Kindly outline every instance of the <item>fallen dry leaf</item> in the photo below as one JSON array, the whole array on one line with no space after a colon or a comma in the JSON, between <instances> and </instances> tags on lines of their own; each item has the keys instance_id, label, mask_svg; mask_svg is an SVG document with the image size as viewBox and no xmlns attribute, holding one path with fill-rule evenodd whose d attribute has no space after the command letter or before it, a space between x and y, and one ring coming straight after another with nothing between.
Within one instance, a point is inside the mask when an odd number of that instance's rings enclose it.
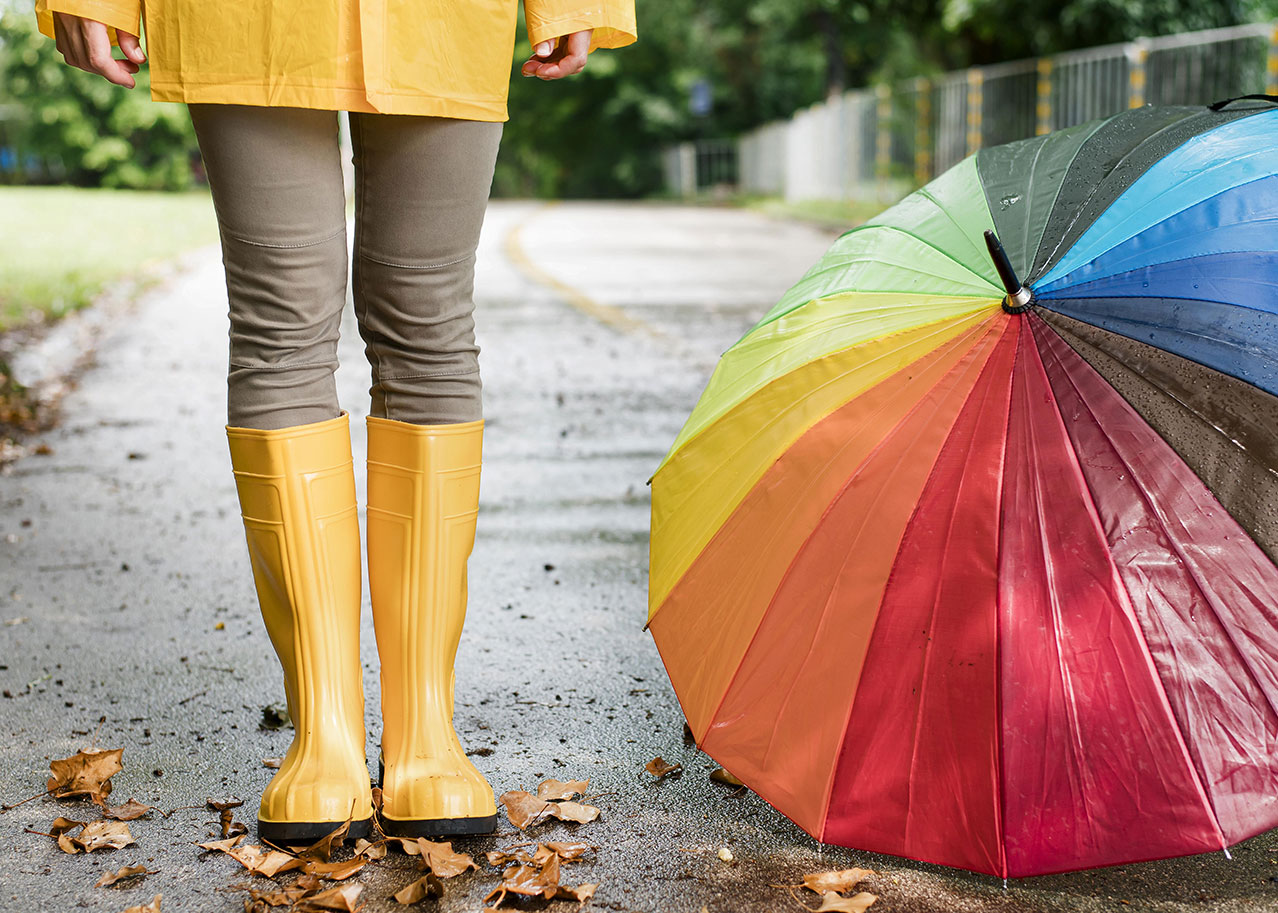
<instances>
[{"instance_id":1,"label":"fallen dry leaf","mask_svg":"<svg viewBox=\"0 0 1278 913\"><path fill-rule=\"evenodd\" d=\"M155 873L154 870L150 870L144 865L124 866L115 872L105 872L94 885L98 887L109 887L123 880Z\"/></svg>"},{"instance_id":2,"label":"fallen dry leaf","mask_svg":"<svg viewBox=\"0 0 1278 913\"><path fill-rule=\"evenodd\" d=\"M522 790L512 790L501 795L498 801L505 806L509 820L519 829L525 829L545 817L551 804Z\"/></svg>"},{"instance_id":3,"label":"fallen dry leaf","mask_svg":"<svg viewBox=\"0 0 1278 913\"><path fill-rule=\"evenodd\" d=\"M507 892L527 896L553 897L558 886L560 872L557 860L552 860L548 865L538 866L523 864L512 866L505 871L502 883L485 898L485 902L499 893L503 898ZM500 896L496 904L501 902Z\"/></svg>"},{"instance_id":4,"label":"fallen dry leaf","mask_svg":"<svg viewBox=\"0 0 1278 913\"><path fill-rule=\"evenodd\" d=\"M296 913L317 913L317 911L340 911L340 913L355 913L359 908L358 899L364 885L357 883L349 883L315 894L304 897L296 903L292 910Z\"/></svg>"},{"instance_id":5,"label":"fallen dry leaf","mask_svg":"<svg viewBox=\"0 0 1278 913\"><path fill-rule=\"evenodd\" d=\"M272 758L266 758L262 759L262 763L265 768L272 769L279 769L282 763L283 759L282 757L276 757Z\"/></svg>"},{"instance_id":6,"label":"fallen dry leaf","mask_svg":"<svg viewBox=\"0 0 1278 913\"><path fill-rule=\"evenodd\" d=\"M240 845L224 851L251 872L269 877L273 877L284 872L295 870L303 870L307 864L305 860L281 851L267 848L257 845Z\"/></svg>"},{"instance_id":7,"label":"fallen dry leaf","mask_svg":"<svg viewBox=\"0 0 1278 913\"><path fill-rule=\"evenodd\" d=\"M72 839L88 853L103 849L119 849L136 842L129 831L127 822L101 819L88 824Z\"/></svg>"},{"instance_id":8,"label":"fallen dry leaf","mask_svg":"<svg viewBox=\"0 0 1278 913\"><path fill-rule=\"evenodd\" d=\"M306 872L331 881L342 881L358 873L369 862L367 858L358 857L344 862L323 862L309 861L305 867Z\"/></svg>"},{"instance_id":9,"label":"fallen dry leaf","mask_svg":"<svg viewBox=\"0 0 1278 913\"><path fill-rule=\"evenodd\" d=\"M56 838L60 849L69 854L76 854L81 851L81 847L77 845L71 831L85 827L86 823L73 820L59 816L51 826L50 835Z\"/></svg>"},{"instance_id":10,"label":"fallen dry leaf","mask_svg":"<svg viewBox=\"0 0 1278 913\"><path fill-rule=\"evenodd\" d=\"M720 767L710 773L709 778L712 781L717 782L736 787L743 787L745 784L729 772L724 768Z\"/></svg>"},{"instance_id":11,"label":"fallen dry leaf","mask_svg":"<svg viewBox=\"0 0 1278 913\"><path fill-rule=\"evenodd\" d=\"M250 898L245 901L245 913L265 913L277 907L291 907L299 900L320 890L320 881L316 876L304 874L286 887L274 890L249 887Z\"/></svg>"},{"instance_id":12,"label":"fallen dry leaf","mask_svg":"<svg viewBox=\"0 0 1278 913\"><path fill-rule=\"evenodd\" d=\"M444 888L440 878L429 872L394 894L393 899L400 904L405 905L418 903L426 899L442 897L444 893Z\"/></svg>"},{"instance_id":13,"label":"fallen dry leaf","mask_svg":"<svg viewBox=\"0 0 1278 913\"><path fill-rule=\"evenodd\" d=\"M351 819L348 819L331 832L298 853L299 856L326 862L330 861L334 844L341 846L351 826Z\"/></svg>"},{"instance_id":14,"label":"fallen dry leaf","mask_svg":"<svg viewBox=\"0 0 1278 913\"><path fill-rule=\"evenodd\" d=\"M821 894L831 891L843 893L851 890L860 882L875 873L871 870L856 868L827 872L805 874L803 880L803 886L816 893Z\"/></svg>"},{"instance_id":15,"label":"fallen dry leaf","mask_svg":"<svg viewBox=\"0 0 1278 913\"><path fill-rule=\"evenodd\" d=\"M233 858L251 872L271 877L286 871L305 869L307 861L278 850L268 849L258 845L239 845L244 835L238 835L227 839L197 844L203 849L225 853Z\"/></svg>"},{"instance_id":16,"label":"fallen dry leaf","mask_svg":"<svg viewBox=\"0 0 1278 913\"><path fill-rule=\"evenodd\" d=\"M565 821L580 823L587 823L600 817L600 809L573 801L547 801L520 790L505 792L498 800L505 806L510 822L521 830L531 826L550 816Z\"/></svg>"},{"instance_id":17,"label":"fallen dry leaf","mask_svg":"<svg viewBox=\"0 0 1278 913\"><path fill-rule=\"evenodd\" d=\"M244 835L237 835L228 839L197 844L200 847L208 851L221 852L229 852L230 848L234 847L242 841Z\"/></svg>"},{"instance_id":18,"label":"fallen dry leaf","mask_svg":"<svg viewBox=\"0 0 1278 913\"><path fill-rule=\"evenodd\" d=\"M387 843L385 840L371 841L364 838L358 838L355 845L354 852L356 856L362 856L370 860L379 860L385 857L387 853Z\"/></svg>"},{"instance_id":19,"label":"fallen dry leaf","mask_svg":"<svg viewBox=\"0 0 1278 913\"><path fill-rule=\"evenodd\" d=\"M649 773L660 779L670 775L681 771L682 767L681 763L676 763L672 764L664 760L662 757L658 756L646 764L644 769Z\"/></svg>"},{"instance_id":20,"label":"fallen dry leaf","mask_svg":"<svg viewBox=\"0 0 1278 913\"><path fill-rule=\"evenodd\" d=\"M84 796L96 800L104 800L111 790L110 777L122 770L122 748L109 750L83 750L68 758L50 762L51 777L47 781L46 789L54 798L63 799Z\"/></svg>"},{"instance_id":21,"label":"fallen dry leaf","mask_svg":"<svg viewBox=\"0 0 1278 913\"><path fill-rule=\"evenodd\" d=\"M153 807L141 803L131 797L124 805L113 807L107 807L103 809L103 817L111 819L125 821L135 820L144 816L150 812Z\"/></svg>"},{"instance_id":22,"label":"fallen dry leaf","mask_svg":"<svg viewBox=\"0 0 1278 913\"><path fill-rule=\"evenodd\" d=\"M162 894L155 894L153 899L149 904L132 906L126 909L121 913L161 913L161 904Z\"/></svg>"},{"instance_id":23,"label":"fallen dry leaf","mask_svg":"<svg viewBox=\"0 0 1278 913\"><path fill-rule=\"evenodd\" d=\"M594 847L583 843L551 842L539 846L533 860L540 854L544 852L551 852L558 856L560 860L566 862L575 861Z\"/></svg>"},{"instance_id":24,"label":"fallen dry leaf","mask_svg":"<svg viewBox=\"0 0 1278 913\"><path fill-rule=\"evenodd\" d=\"M835 891L827 891L822 894L822 903L813 913L862 913L877 901L877 896L866 892L861 892L851 897L844 897Z\"/></svg>"},{"instance_id":25,"label":"fallen dry leaf","mask_svg":"<svg viewBox=\"0 0 1278 913\"><path fill-rule=\"evenodd\" d=\"M433 873L440 878L454 877L468 870L479 868L469 854L453 851L451 842L439 843L422 838L416 838L423 864Z\"/></svg>"},{"instance_id":26,"label":"fallen dry leaf","mask_svg":"<svg viewBox=\"0 0 1278 913\"><path fill-rule=\"evenodd\" d=\"M560 781L556 779L548 779L539 784L536 795L540 800L551 801L566 800L571 799L578 795L584 796L590 780L574 781Z\"/></svg>"},{"instance_id":27,"label":"fallen dry leaf","mask_svg":"<svg viewBox=\"0 0 1278 913\"><path fill-rule=\"evenodd\" d=\"M555 810L551 814L561 820L582 823L588 823L597 819L601 813L598 808L570 801L550 803Z\"/></svg>"},{"instance_id":28,"label":"fallen dry leaf","mask_svg":"<svg viewBox=\"0 0 1278 913\"><path fill-rule=\"evenodd\" d=\"M571 889L564 886L560 886L555 897L566 899L574 899L583 904L592 898L598 887L598 883L584 884Z\"/></svg>"}]
</instances>

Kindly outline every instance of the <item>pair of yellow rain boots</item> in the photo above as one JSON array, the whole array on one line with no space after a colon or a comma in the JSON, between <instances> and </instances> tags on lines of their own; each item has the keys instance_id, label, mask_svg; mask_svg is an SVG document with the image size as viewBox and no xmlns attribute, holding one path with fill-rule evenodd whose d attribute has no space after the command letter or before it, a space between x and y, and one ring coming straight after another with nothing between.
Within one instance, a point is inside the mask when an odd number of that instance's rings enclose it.
<instances>
[{"instance_id":1,"label":"pair of yellow rain boots","mask_svg":"<svg viewBox=\"0 0 1278 913\"><path fill-rule=\"evenodd\" d=\"M350 819L352 837L369 834L374 810L365 753L364 703L359 648L361 592L360 542L348 415L327 421L269 431L228 427L227 434L257 592L267 631L281 664L295 739L262 797L257 820L260 839L293 845L316 840ZM367 537L371 603L381 665L383 788L380 827L391 836L429 836L488 833L497 825L492 788L465 755L453 727L453 665L467 607L466 562L474 542L484 422L419 426L369 417Z\"/></svg>"}]
</instances>

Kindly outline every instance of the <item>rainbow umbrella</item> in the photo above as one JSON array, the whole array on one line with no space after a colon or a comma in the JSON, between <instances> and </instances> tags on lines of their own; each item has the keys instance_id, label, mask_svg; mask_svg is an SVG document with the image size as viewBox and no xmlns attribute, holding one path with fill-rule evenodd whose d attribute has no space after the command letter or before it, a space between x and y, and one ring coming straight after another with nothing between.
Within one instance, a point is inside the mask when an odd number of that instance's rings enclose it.
<instances>
[{"instance_id":1,"label":"rainbow umbrella","mask_svg":"<svg viewBox=\"0 0 1278 913\"><path fill-rule=\"evenodd\" d=\"M1267 101L1205 108L1146 107L1046 136L980 151L863 227L847 232L761 321L726 352L653 480L649 625L698 745L818 840L1001 875L1022 876L1215 850L1278 824L1278 111Z\"/></svg>"}]
</instances>

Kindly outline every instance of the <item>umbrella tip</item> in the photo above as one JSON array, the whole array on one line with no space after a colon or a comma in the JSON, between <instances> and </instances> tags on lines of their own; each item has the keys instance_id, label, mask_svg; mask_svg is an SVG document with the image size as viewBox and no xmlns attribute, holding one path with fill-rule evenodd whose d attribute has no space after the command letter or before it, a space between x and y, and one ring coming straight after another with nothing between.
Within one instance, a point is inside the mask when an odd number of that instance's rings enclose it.
<instances>
[{"instance_id":1,"label":"umbrella tip","mask_svg":"<svg viewBox=\"0 0 1278 913\"><path fill-rule=\"evenodd\" d=\"M984 235L989 253L1007 293L1002 302L1003 309L1009 314L1019 314L1028 310L1033 306L1034 298L1032 291L1024 286L1017 277L1004 248L993 230L985 230Z\"/></svg>"}]
</instances>

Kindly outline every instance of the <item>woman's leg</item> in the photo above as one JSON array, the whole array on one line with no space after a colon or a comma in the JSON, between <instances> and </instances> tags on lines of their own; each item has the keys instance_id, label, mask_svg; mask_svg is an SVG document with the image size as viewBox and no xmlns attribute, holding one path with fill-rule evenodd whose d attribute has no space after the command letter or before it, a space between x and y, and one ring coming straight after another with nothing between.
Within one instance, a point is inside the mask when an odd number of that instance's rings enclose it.
<instances>
[{"instance_id":1,"label":"woman's leg","mask_svg":"<svg viewBox=\"0 0 1278 913\"><path fill-rule=\"evenodd\" d=\"M274 429L333 419L340 413L333 376L337 363L337 343L348 275L345 205L336 110L220 104L189 104L219 223L229 302L230 340L228 383L228 424L238 427Z\"/></svg>"},{"instance_id":2,"label":"woman's leg","mask_svg":"<svg viewBox=\"0 0 1278 913\"><path fill-rule=\"evenodd\" d=\"M472 314L475 255L501 133L501 124L419 116L350 114L356 171L354 294L357 313L373 371L372 414L368 420L368 542L370 593L381 666L384 759L382 825L388 833L413 836L491 832L497 823L492 788L467 757L453 728L453 668L466 608L466 562L473 545L479 490L483 422Z\"/></svg>"},{"instance_id":3,"label":"woman's leg","mask_svg":"<svg viewBox=\"0 0 1278 913\"><path fill-rule=\"evenodd\" d=\"M359 659L360 545L348 420L338 407L333 381L338 327L346 289L345 205L335 111L195 103L189 106L210 182L221 234L231 325L227 436L259 602L270 640L281 662L294 739L279 769L263 793L258 814L259 837L278 843L312 842L352 818L352 834L368 834L372 808L364 745L362 678Z\"/></svg>"}]
</instances>

